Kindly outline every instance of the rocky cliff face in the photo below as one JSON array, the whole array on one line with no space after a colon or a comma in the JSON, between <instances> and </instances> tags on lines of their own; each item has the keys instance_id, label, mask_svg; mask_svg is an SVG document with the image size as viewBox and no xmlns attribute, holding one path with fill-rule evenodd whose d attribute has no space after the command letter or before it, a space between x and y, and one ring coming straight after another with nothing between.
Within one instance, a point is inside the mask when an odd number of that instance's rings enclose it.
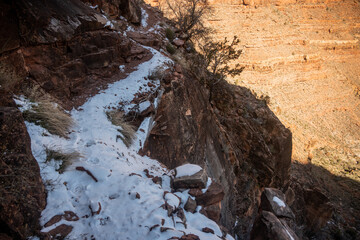
<instances>
[{"instance_id":1,"label":"rocky cliff face","mask_svg":"<svg viewBox=\"0 0 360 240\"><path fill-rule=\"evenodd\" d=\"M7 37L2 43L1 69L5 73L0 81L2 85L6 85L9 90L16 91L25 85L34 82L39 85L47 92L54 96L68 108L81 104L86 96L95 93L98 87L104 87L106 83L125 76L125 72L129 72L142 61L150 58L151 54L138 44L130 41L128 37L121 35L109 28L124 31L127 27L126 21L120 21L116 26L112 25L110 19L78 1L51 1L44 4L40 1L16 1L9 4L3 3L2 9L4 18L2 22L4 25L2 35ZM139 19L135 7L127 1L118 1L116 9L121 10L129 14L129 21L134 21L135 16ZM119 65L124 65L124 71L120 71ZM108 23L108 29L103 27ZM108 8L115 8L112 4ZM22 80L26 77L26 81Z\"/></svg>"},{"instance_id":2,"label":"rocky cliff face","mask_svg":"<svg viewBox=\"0 0 360 240\"><path fill-rule=\"evenodd\" d=\"M40 217L41 211L45 208L46 198L44 186L40 176L40 170L38 165L31 152L30 138L27 132L21 112L17 109L15 102L11 99L11 95L3 90L0 90L0 136L1 140L0 147L0 200L0 208L1 212L0 217L0 239L23 239L36 233L40 226L38 220Z\"/></svg>"},{"instance_id":3,"label":"rocky cliff face","mask_svg":"<svg viewBox=\"0 0 360 240\"><path fill-rule=\"evenodd\" d=\"M0 35L0 86L1 90L0 109L1 163L0 172L1 209L0 220L0 239L22 239L37 234L40 229L39 222L41 211L45 208L46 200L44 185L40 177L39 167L31 152L30 140L21 114L12 99L14 93L26 92L31 86L39 86L65 108L69 108L80 105L88 96L95 93L107 83L124 76L141 62L151 57L150 53L135 42L111 29L123 30L127 28L127 20L119 21L120 25L112 26L109 19L79 1L46 1L0 1L1 20ZM129 1L116 1L117 14L123 13L129 22L139 23L141 19L138 6ZM123 64L123 72L118 68ZM103 27L109 21L109 27Z\"/></svg>"},{"instance_id":4,"label":"rocky cliff face","mask_svg":"<svg viewBox=\"0 0 360 240\"><path fill-rule=\"evenodd\" d=\"M143 148L143 153L153 158L158 159L168 166L173 168L186 162L203 165L211 177L221 183L225 190L225 198L221 206L221 223L241 238L248 238L251 230L250 226L257 215L261 191L265 186L282 187L289 179L289 171L291 155L291 132L286 129L269 109L264 101L257 100L247 89L230 85L223 81L214 91L213 106L209 102L208 92L196 81L181 70L175 71L167 76L162 83L164 90L159 107L155 116L155 124Z\"/></svg>"},{"instance_id":5,"label":"rocky cliff face","mask_svg":"<svg viewBox=\"0 0 360 240\"><path fill-rule=\"evenodd\" d=\"M292 134L269 109L265 100L259 100L248 89L223 82L215 86L210 103L208 91L178 64L167 71L161 82L162 93L158 108L147 111L146 116L153 114L154 124L140 153L159 160L171 169L187 162L202 165L209 175L224 188L224 201L206 207L203 212L217 216L221 212L220 223L239 239L296 239L296 234L301 238L305 231L319 231L331 217L332 209L328 203L328 198L309 184L306 189L296 181L299 177L290 179L290 172L292 148ZM125 0L99 1L47 1L45 5L41 0L1 2L1 35L8 37L0 41L0 83L2 88L13 93L20 93L32 85L36 85L49 94L60 104L69 109L80 105L91 95L106 87L107 83L123 78L141 62L151 58L151 53L143 45L150 45L163 50L167 40L162 32L148 33L150 26L142 25L142 18L148 14L149 19L160 18L158 14L149 9L144 16L137 2ZM2 143L10 142L15 144L2 145L1 151L5 174L26 175L24 179L10 178L18 185L23 183L27 198L31 200L31 208L16 192L17 187L7 190L8 182L4 181L4 195L7 199L2 206L1 227L7 235L16 239L23 239L38 229L37 221L44 204L45 197L37 165L31 154L29 142L20 112L11 101L11 95L4 94L3 106L0 115ZM294 207L284 215L274 207L274 197L279 198L278 202ZM22 171L25 165L35 175L27 175ZM11 129L17 129L18 134L9 135ZM142 31L130 31L132 27L139 27ZM23 161L19 162L16 154L21 155ZM258 238L257 232L263 233L262 238ZM285 193L269 188L281 189Z\"/></svg>"},{"instance_id":6,"label":"rocky cliff face","mask_svg":"<svg viewBox=\"0 0 360 240\"><path fill-rule=\"evenodd\" d=\"M228 38L236 34L242 39L243 53L239 61L245 68L240 78L232 79L233 83L248 87L261 99L267 99L269 106L279 118L293 132L293 160L303 163L293 165L291 189L298 191L295 198L294 207L299 214L306 198L299 186L311 189L315 186L327 195L329 199L320 201L324 204L330 199L335 207L333 222L347 222L336 231L340 232L349 226L359 228L352 211L358 212L359 180L359 107L358 89L359 83L359 24L359 1L297 1L293 4L287 4L287 1L269 2L269 4L254 2L249 5L215 2L213 6L214 12L208 19L208 25L219 30L212 36L218 39ZM300 222L305 224L307 216L302 216ZM313 216L323 214L319 212ZM337 217L340 213L344 217ZM329 213L324 211L324 216Z\"/></svg>"}]
</instances>

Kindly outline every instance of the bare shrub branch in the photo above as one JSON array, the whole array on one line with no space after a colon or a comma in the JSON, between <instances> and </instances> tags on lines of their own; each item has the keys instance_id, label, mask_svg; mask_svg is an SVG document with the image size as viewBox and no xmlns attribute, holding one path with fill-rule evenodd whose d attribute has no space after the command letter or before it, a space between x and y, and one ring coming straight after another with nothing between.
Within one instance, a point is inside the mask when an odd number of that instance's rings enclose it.
<instances>
[{"instance_id":1,"label":"bare shrub branch","mask_svg":"<svg viewBox=\"0 0 360 240\"><path fill-rule=\"evenodd\" d=\"M210 12L211 9L207 1L208 0L167 0L167 4L169 9L171 13L169 17L175 24L175 26L182 34L186 35L185 40L196 39L205 36L209 32L209 28L205 28L203 21L203 17Z\"/></svg>"}]
</instances>

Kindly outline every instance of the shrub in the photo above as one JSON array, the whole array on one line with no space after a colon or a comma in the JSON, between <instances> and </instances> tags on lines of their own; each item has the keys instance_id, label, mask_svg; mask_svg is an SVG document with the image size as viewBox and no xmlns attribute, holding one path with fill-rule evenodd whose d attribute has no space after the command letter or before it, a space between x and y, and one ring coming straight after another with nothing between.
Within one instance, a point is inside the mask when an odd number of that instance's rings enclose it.
<instances>
[{"instance_id":1,"label":"shrub","mask_svg":"<svg viewBox=\"0 0 360 240\"><path fill-rule=\"evenodd\" d=\"M48 162L52 160L52 159L56 161L61 161L61 163L57 171L61 174L65 171L67 167L73 163L73 161L78 159L82 157L79 152L73 151L75 152L66 153L59 150L54 150L47 148L45 149L46 155L46 162Z\"/></svg>"},{"instance_id":2,"label":"shrub","mask_svg":"<svg viewBox=\"0 0 360 240\"><path fill-rule=\"evenodd\" d=\"M176 37L174 31L172 29L168 28L166 28L165 31L165 35L170 42L172 42L175 38Z\"/></svg>"},{"instance_id":3,"label":"shrub","mask_svg":"<svg viewBox=\"0 0 360 240\"><path fill-rule=\"evenodd\" d=\"M168 45L167 43L166 49L171 55L175 54L176 50L174 46L173 45L169 43Z\"/></svg>"},{"instance_id":4,"label":"shrub","mask_svg":"<svg viewBox=\"0 0 360 240\"><path fill-rule=\"evenodd\" d=\"M110 110L112 111L107 111L106 114L108 119L113 125L121 127L122 128L117 131L121 134L116 136L117 139L121 139L128 148L131 145L135 139L136 133L135 127L129 123L125 121L124 116L122 112L118 110Z\"/></svg>"},{"instance_id":5,"label":"shrub","mask_svg":"<svg viewBox=\"0 0 360 240\"><path fill-rule=\"evenodd\" d=\"M51 133L62 137L66 137L70 130L73 124L73 121L70 115L65 112L61 107L56 104L52 103L48 97L36 98L37 104L32 105L31 109L27 110L23 112L24 119L29 122L32 122L36 124L41 126L46 129Z\"/></svg>"},{"instance_id":6,"label":"shrub","mask_svg":"<svg viewBox=\"0 0 360 240\"><path fill-rule=\"evenodd\" d=\"M209 88L210 92L209 100L211 101L213 90L215 85L224 80L229 75L234 77L239 74L245 69L238 64L231 65L233 60L235 60L239 58L243 50L237 50L236 47L240 42L235 35L232 41L228 41L227 38L221 41L216 42L209 39L204 39L203 43L199 43L199 52L191 55L189 61L193 64L191 64L189 69L193 76L199 80L203 84Z\"/></svg>"},{"instance_id":7,"label":"shrub","mask_svg":"<svg viewBox=\"0 0 360 240\"><path fill-rule=\"evenodd\" d=\"M236 64L234 67L230 67L230 62L239 58L243 50L237 50L236 47L240 41L235 35L230 43L226 38L222 41L215 42L207 40L204 44L199 45L201 53L203 57L208 70L210 71L212 75L218 79L223 79L226 75L234 76L238 75L243 71L244 67L241 67L240 64Z\"/></svg>"},{"instance_id":8,"label":"shrub","mask_svg":"<svg viewBox=\"0 0 360 240\"><path fill-rule=\"evenodd\" d=\"M169 9L171 13L169 17L174 23L176 28L178 28L180 32L186 36L185 40L194 39L204 36L208 33L209 29L205 27L203 22L203 18L205 14L209 13L211 9L208 4L207 0L167 0L167 4Z\"/></svg>"}]
</instances>

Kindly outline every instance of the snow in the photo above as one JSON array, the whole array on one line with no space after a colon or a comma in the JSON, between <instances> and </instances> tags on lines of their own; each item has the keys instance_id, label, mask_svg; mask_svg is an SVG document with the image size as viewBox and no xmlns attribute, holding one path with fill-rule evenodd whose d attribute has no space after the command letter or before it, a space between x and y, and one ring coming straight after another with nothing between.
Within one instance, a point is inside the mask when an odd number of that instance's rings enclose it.
<instances>
[{"instance_id":1,"label":"snow","mask_svg":"<svg viewBox=\"0 0 360 240\"><path fill-rule=\"evenodd\" d=\"M103 26L105 27L110 26L112 29L114 27L113 23L111 21L107 21L105 25Z\"/></svg>"},{"instance_id":2,"label":"snow","mask_svg":"<svg viewBox=\"0 0 360 240\"><path fill-rule=\"evenodd\" d=\"M125 70L125 65L119 65L119 70L122 72L126 71Z\"/></svg>"},{"instance_id":3,"label":"snow","mask_svg":"<svg viewBox=\"0 0 360 240\"><path fill-rule=\"evenodd\" d=\"M195 174L201 170L203 169L199 166L194 164L185 164L176 168L176 177L190 176Z\"/></svg>"},{"instance_id":4,"label":"snow","mask_svg":"<svg viewBox=\"0 0 360 240\"><path fill-rule=\"evenodd\" d=\"M48 191L46 208L42 213L40 221L42 226L54 216L71 210L79 217L78 221L68 221L64 219L53 225L41 230L47 232L62 224L74 226L72 231L66 239L135 239L168 239L174 236L181 237L183 232L187 234L192 233L197 235L202 239L219 239L222 234L218 225L198 212L193 214L185 211L187 225L181 224L181 219L175 215L169 217L166 210L161 207L166 201L171 205L183 207L189 195L187 190L181 193L164 193L171 190L170 186L171 172L155 160L137 155L154 123L150 117L145 119L140 126L133 144L128 148L117 137L119 127L112 125L106 116L105 111L110 108L117 107L120 102L130 105L135 93L150 91L145 79L150 69L153 69L171 60L155 50L148 48L154 55L152 59L139 65L137 70L129 74L127 78L109 85L107 89L89 99L84 105L77 109L73 109L70 113L76 124L67 138L59 137L51 134L45 129L32 123L25 122L31 139L32 152L39 164L42 178ZM61 174L56 170L61 162L53 160L46 161L46 148L70 153L76 151L81 155ZM194 174L202 168L196 165L189 164L178 168L178 175ZM33 103L20 96L16 101L22 111L31 107ZM162 185L156 184L143 173L146 168L151 175L161 177L163 181ZM156 108L161 97L160 81L151 81L156 87L151 91L159 91L158 97L154 103ZM76 170L76 167L82 167L92 173L97 182L85 172ZM215 235L202 232L202 227L209 227L215 231ZM150 102L142 102L141 109L149 106ZM169 227L167 231L161 232L159 227ZM226 239L234 239L228 235Z\"/></svg>"},{"instance_id":5,"label":"snow","mask_svg":"<svg viewBox=\"0 0 360 240\"><path fill-rule=\"evenodd\" d=\"M280 207L285 207L286 205L281 199L275 196L274 196L272 200Z\"/></svg>"},{"instance_id":6,"label":"snow","mask_svg":"<svg viewBox=\"0 0 360 240\"><path fill-rule=\"evenodd\" d=\"M179 197L172 193L166 193L164 198L167 203L175 209L180 205L180 201Z\"/></svg>"},{"instance_id":7,"label":"snow","mask_svg":"<svg viewBox=\"0 0 360 240\"><path fill-rule=\"evenodd\" d=\"M92 6L90 5L89 7L93 9L94 9L98 8L98 5Z\"/></svg>"},{"instance_id":8,"label":"snow","mask_svg":"<svg viewBox=\"0 0 360 240\"><path fill-rule=\"evenodd\" d=\"M294 239L287 229L285 229L285 230L287 234L290 238L291 240L295 240Z\"/></svg>"},{"instance_id":9,"label":"snow","mask_svg":"<svg viewBox=\"0 0 360 240\"><path fill-rule=\"evenodd\" d=\"M147 21L148 19L148 15L145 9L141 8L141 18L142 16L141 23L142 27L146 28L148 25Z\"/></svg>"}]
</instances>

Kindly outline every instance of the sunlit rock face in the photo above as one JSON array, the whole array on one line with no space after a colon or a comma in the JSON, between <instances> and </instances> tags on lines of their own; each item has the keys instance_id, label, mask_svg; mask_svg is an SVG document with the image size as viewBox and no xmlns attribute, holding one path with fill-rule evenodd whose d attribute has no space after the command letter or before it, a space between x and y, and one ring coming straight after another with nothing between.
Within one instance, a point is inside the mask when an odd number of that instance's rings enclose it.
<instances>
[{"instance_id":1,"label":"sunlit rock face","mask_svg":"<svg viewBox=\"0 0 360 240\"><path fill-rule=\"evenodd\" d=\"M308 204L303 197L304 188L321 187L328 195L332 195L331 201L336 204L341 214L345 214L351 226L355 226L356 218L353 210L359 211L359 199L360 118L359 98L360 80L359 44L360 32L360 7L358 1L316 0L295 1L291 0L277 1L239 0L209 0L214 12L207 17L207 24L215 30L213 37L219 40L236 35L241 39L243 53L238 62L246 68L239 78L228 79L232 83L249 88L258 98L266 101L271 109L286 127L289 127L293 134L293 144L292 159L301 163L293 166L290 192L295 194L292 207L297 209L297 218L302 220L297 222L306 222L306 216L301 216L301 206ZM163 9L165 5L164 1L149 1L148 2Z\"/></svg>"},{"instance_id":2,"label":"sunlit rock face","mask_svg":"<svg viewBox=\"0 0 360 240\"><path fill-rule=\"evenodd\" d=\"M299 1L295 4L284 4L288 1L270 2L266 5L255 3L256 7L215 2L213 6L213 14L208 17L208 24L218 31L212 36L216 39L238 35L243 46L243 53L238 62L246 68L241 76L230 80L234 83L250 88L261 98L268 98L269 106L285 125L293 132L294 140L293 159L306 163L310 162L324 167L337 175L348 176L354 179L359 179L359 175L353 170L358 168L356 160L360 154L359 140L360 128L359 120L360 112L359 108L360 64L358 60L360 52L359 46L360 30L360 7L357 1Z\"/></svg>"}]
</instances>

